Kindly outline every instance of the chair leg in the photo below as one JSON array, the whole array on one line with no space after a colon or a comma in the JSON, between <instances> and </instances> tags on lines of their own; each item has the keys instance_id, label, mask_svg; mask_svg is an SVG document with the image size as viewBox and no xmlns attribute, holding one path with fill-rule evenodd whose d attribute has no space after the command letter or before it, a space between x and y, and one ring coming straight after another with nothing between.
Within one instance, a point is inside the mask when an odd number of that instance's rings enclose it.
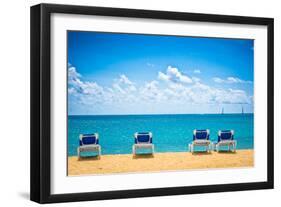
<instances>
[{"instance_id":1,"label":"chair leg","mask_svg":"<svg viewBox=\"0 0 281 207\"><path fill-rule=\"evenodd\" d=\"M77 151L78 158L80 158L80 150L78 146Z\"/></svg>"},{"instance_id":2,"label":"chair leg","mask_svg":"<svg viewBox=\"0 0 281 207\"><path fill-rule=\"evenodd\" d=\"M209 153L210 151L210 145L209 143L206 147L207 152Z\"/></svg>"},{"instance_id":3,"label":"chair leg","mask_svg":"<svg viewBox=\"0 0 281 207\"><path fill-rule=\"evenodd\" d=\"M132 149L133 155L135 155L135 146L133 144Z\"/></svg>"}]
</instances>

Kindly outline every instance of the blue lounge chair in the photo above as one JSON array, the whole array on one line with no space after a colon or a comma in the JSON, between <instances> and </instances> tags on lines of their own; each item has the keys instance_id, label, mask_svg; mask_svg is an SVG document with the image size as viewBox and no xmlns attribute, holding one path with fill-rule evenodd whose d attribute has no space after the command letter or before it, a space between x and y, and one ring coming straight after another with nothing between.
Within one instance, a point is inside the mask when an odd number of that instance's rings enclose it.
<instances>
[{"instance_id":1,"label":"blue lounge chair","mask_svg":"<svg viewBox=\"0 0 281 207\"><path fill-rule=\"evenodd\" d=\"M210 133L209 129L199 130L195 129L193 132L193 139L192 143L189 144L189 151L194 152L194 147L197 146L205 146L207 152L211 151L211 148L212 144L209 139Z\"/></svg>"},{"instance_id":2,"label":"blue lounge chair","mask_svg":"<svg viewBox=\"0 0 281 207\"><path fill-rule=\"evenodd\" d=\"M234 140L234 130L219 130L218 133L218 141L214 146L215 150L218 151L219 151L220 146L228 146L228 151L230 151L230 150L232 146L232 148L235 153L236 149L237 142L238 141Z\"/></svg>"},{"instance_id":3,"label":"blue lounge chair","mask_svg":"<svg viewBox=\"0 0 281 207\"><path fill-rule=\"evenodd\" d=\"M101 154L101 148L99 144L99 137L97 133L93 133L95 134L80 134L79 139L79 148L78 146L77 151L78 157L80 157L80 153L83 152L97 152L99 157Z\"/></svg>"},{"instance_id":4,"label":"blue lounge chair","mask_svg":"<svg viewBox=\"0 0 281 207\"><path fill-rule=\"evenodd\" d=\"M147 149L151 149L151 152L153 155L154 151L154 145L152 143L152 133L150 132L136 132L134 135L135 143L132 148L133 154L133 155L137 155L136 154L137 149L141 149L142 148Z\"/></svg>"}]
</instances>

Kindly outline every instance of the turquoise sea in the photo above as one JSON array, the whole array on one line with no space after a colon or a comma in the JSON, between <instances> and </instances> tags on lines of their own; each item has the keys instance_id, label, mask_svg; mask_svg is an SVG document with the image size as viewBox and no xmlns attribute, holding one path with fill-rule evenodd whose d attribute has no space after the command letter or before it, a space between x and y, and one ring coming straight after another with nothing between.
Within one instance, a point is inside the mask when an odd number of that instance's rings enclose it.
<instances>
[{"instance_id":1,"label":"turquoise sea","mask_svg":"<svg viewBox=\"0 0 281 207\"><path fill-rule=\"evenodd\" d=\"M254 143L254 114L206 114L202 115L196 114L188 114L186 115L100 115L96 116L68 115L68 156L72 156L76 155L76 150L79 144L79 134L95 133L95 132L99 134L99 140L102 150L102 154L131 154L134 141L133 136L135 132L144 132L149 131L153 133L153 142L155 146L155 152L180 152L187 151L187 146L192 141L193 129L210 129L210 141L217 142L217 132L221 129L233 129L235 132L235 138L237 141L237 149L253 149Z\"/></svg>"}]
</instances>

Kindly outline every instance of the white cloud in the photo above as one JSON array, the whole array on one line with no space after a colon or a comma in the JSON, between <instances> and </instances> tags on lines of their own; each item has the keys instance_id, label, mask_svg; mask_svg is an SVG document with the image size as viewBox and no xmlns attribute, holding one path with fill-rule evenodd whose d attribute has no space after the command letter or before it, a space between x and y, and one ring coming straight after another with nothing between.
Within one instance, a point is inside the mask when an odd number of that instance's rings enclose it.
<instances>
[{"instance_id":1,"label":"white cloud","mask_svg":"<svg viewBox=\"0 0 281 207\"><path fill-rule=\"evenodd\" d=\"M181 106L182 107L189 104L252 104L253 100L252 96L247 94L244 90L218 88L202 83L199 78L195 77L190 78L184 75L176 68L169 66L167 69L166 73L160 72L158 74L158 80L160 81L154 80L138 85L128 78L125 74L121 74L117 79L113 80L112 86L104 87L93 81L83 81L83 77L77 71L75 67L70 66L68 70L68 94L71 100L79 105L83 104L89 107L97 110L103 107L114 108L128 108L132 111L143 106L157 111L158 107L163 106L169 106L169 111L173 111L173 107ZM240 80L230 77L224 80L219 78L213 81L220 83L227 81L232 83L236 83Z\"/></svg>"},{"instance_id":2,"label":"white cloud","mask_svg":"<svg viewBox=\"0 0 281 207\"><path fill-rule=\"evenodd\" d=\"M178 69L179 68L171 67L173 66L168 66L167 71L166 69L166 74L162 72L158 72L158 79L160 80L176 82L187 83L191 83L193 82L191 78L181 73Z\"/></svg>"},{"instance_id":3,"label":"white cloud","mask_svg":"<svg viewBox=\"0 0 281 207\"><path fill-rule=\"evenodd\" d=\"M248 96L245 91L241 90L227 89L229 90L218 90L216 96L215 100L217 103L230 104L249 104L253 101L252 100L251 96Z\"/></svg>"},{"instance_id":4,"label":"white cloud","mask_svg":"<svg viewBox=\"0 0 281 207\"><path fill-rule=\"evenodd\" d=\"M223 83L225 81L223 79L216 77L214 77L213 80L214 82L219 83Z\"/></svg>"},{"instance_id":5,"label":"white cloud","mask_svg":"<svg viewBox=\"0 0 281 207\"><path fill-rule=\"evenodd\" d=\"M193 73L198 74L202 73L201 72L201 71L197 69L193 71Z\"/></svg>"},{"instance_id":6,"label":"white cloud","mask_svg":"<svg viewBox=\"0 0 281 207\"><path fill-rule=\"evenodd\" d=\"M68 89L68 94L70 95L74 95L78 92L74 89L76 88L71 87L69 88Z\"/></svg>"},{"instance_id":7,"label":"white cloud","mask_svg":"<svg viewBox=\"0 0 281 207\"><path fill-rule=\"evenodd\" d=\"M153 81L145 83L145 85L139 89L139 95L136 99L141 102L142 100L149 101L159 101L164 100L166 99L164 95L162 90L158 87L159 83L157 81L153 80Z\"/></svg>"},{"instance_id":8,"label":"white cloud","mask_svg":"<svg viewBox=\"0 0 281 207\"><path fill-rule=\"evenodd\" d=\"M194 77L192 77L192 80L195 82L200 82L200 78Z\"/></svg>"},{"instance_id":9,"label":"white cloud","mask_svg":"<svg viewBox=\"0 0 281 207\"><path fill-rule=\"evenodd\" d=\"M124 94L129 92L131 91L133 92L137 90L134 83L131 81L129 79L126 75L122 74L123 75L120 75L119 79L115 80L115 83L113 84L113 88L117 89L119 91Z\"/></svg>"},{"instance_id":10,"label":"white cloud","mask_svg":"<svg viewBox=\"0 0 281 207\"><path fill-rule=\"evenodd\" d=\"M84 82L79 78L83 77L76 71L76 68L71 66L68 70L68 83L70 86L70 93L75 93L75 92L86 95L91 95L95 94L98 95L102 95L103 91L103 87L99 86L97 83L93 82Z\"/></svg>"},{"instance_id":11,"label":"white cloud","mask_svg":"<svg viewBox=\"0 0 281 207\"><path fill-rule=\"evenodd\" d=\"M161 72L158 72L158 79L164 81L169 81L170 77L169 79L169 76Z\"/></svg>"},{"instance_id":12,"label":"white cloud","mask_svg":"<svg viewBox=\"0 0 281 207\"><path fill-rule=\"evenodd\" d=\"M69 101L73 101L76 105L97 105L101 103L105 103L108 99L108 92L105 91L103 87L99 85L95 82L85 81L81 80L82 76L77 72L75 67L69 65L68 72L68 89Z\"/></svg>"},{"instance_id":13,"label":"white cloud","mask_svg":"<svg viewBox=\"0 0 281 207\"><path fill-rule=\"evenodd\" d=\"M128 77L123 74L121 76L120 74L119 82L122 83L129 85L130 85L134 84L128 79Z\"/></svg>"},{"instance_id":14,"label":"white cloud","mask_svg":"<svg viewBox=\"0 0 281 207\"><path fill-rule=\"evenodd\" d=\"M149 67L154 67L155 65L151 63L148 62L147 65Z\"/></svg>"},{"instance_id":15,"label":"white cloud","mask_svg":"<svg viewBox=\"0 0 281 207\"><path fill-rule=\"evenodd\" d=\"M68 79L69 83L73 83L73 84L78 81L81 76L78 72L77 72L75 67L70 66L68 69Z\"/></svg>"},{"instance_id":16,"label":"white cloud","mask_svg":"<svg viewBox=\"0 0 281 207\"><path fill-rule=\"evenodd\" d=\"M240 83L245 82L241 80L241 79L233 77L228 77L227 80L229 83Z\"/></svg>"},{"instance_id":17,"label":"white cloud","mask_svg":"<svg viewBox=\"0 0 281 207\"><path fill-rule=\"evenodd\" d=\"M203 84L198 82L198 83L194 84L190 89L190 95L194 103L217 104L251 104L252 100L251 96L248 96L246 92L242 90L226 89L220 89Z\"/></svg>"},{"instance_id":18,"label":"white cloud","mask_svg":"<svg viewBox=\"0 0 281 207\"><path fill-rule=\"evenodd\" d=\"M226 79L222 79L218 77L214 77L213 80L214 82L219 83L225 83L229 84L238 83L252 83L252 81L242 80L236 77L227 77Z\"/></svg>"}]
</instances>

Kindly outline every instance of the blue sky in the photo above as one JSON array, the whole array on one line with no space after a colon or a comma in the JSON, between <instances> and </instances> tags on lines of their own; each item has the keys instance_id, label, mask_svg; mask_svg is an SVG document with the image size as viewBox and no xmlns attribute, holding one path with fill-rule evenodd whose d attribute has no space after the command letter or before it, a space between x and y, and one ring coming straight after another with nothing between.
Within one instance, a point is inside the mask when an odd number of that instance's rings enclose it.
<instances>
[{"instance_id":1,"label":"blue sky","mask_svg":"<svg viewBox=\"0 0 281 207\"><path fill-rule=\"evenodd\" d=\"M105 33L69 31L68 36L68 104L69 114L167 114L218 113L223 108L226 113L240 113L243 106L245 112L253 113L253 102L254 40L190 37Z\"/></svg>"}]
</instances>

